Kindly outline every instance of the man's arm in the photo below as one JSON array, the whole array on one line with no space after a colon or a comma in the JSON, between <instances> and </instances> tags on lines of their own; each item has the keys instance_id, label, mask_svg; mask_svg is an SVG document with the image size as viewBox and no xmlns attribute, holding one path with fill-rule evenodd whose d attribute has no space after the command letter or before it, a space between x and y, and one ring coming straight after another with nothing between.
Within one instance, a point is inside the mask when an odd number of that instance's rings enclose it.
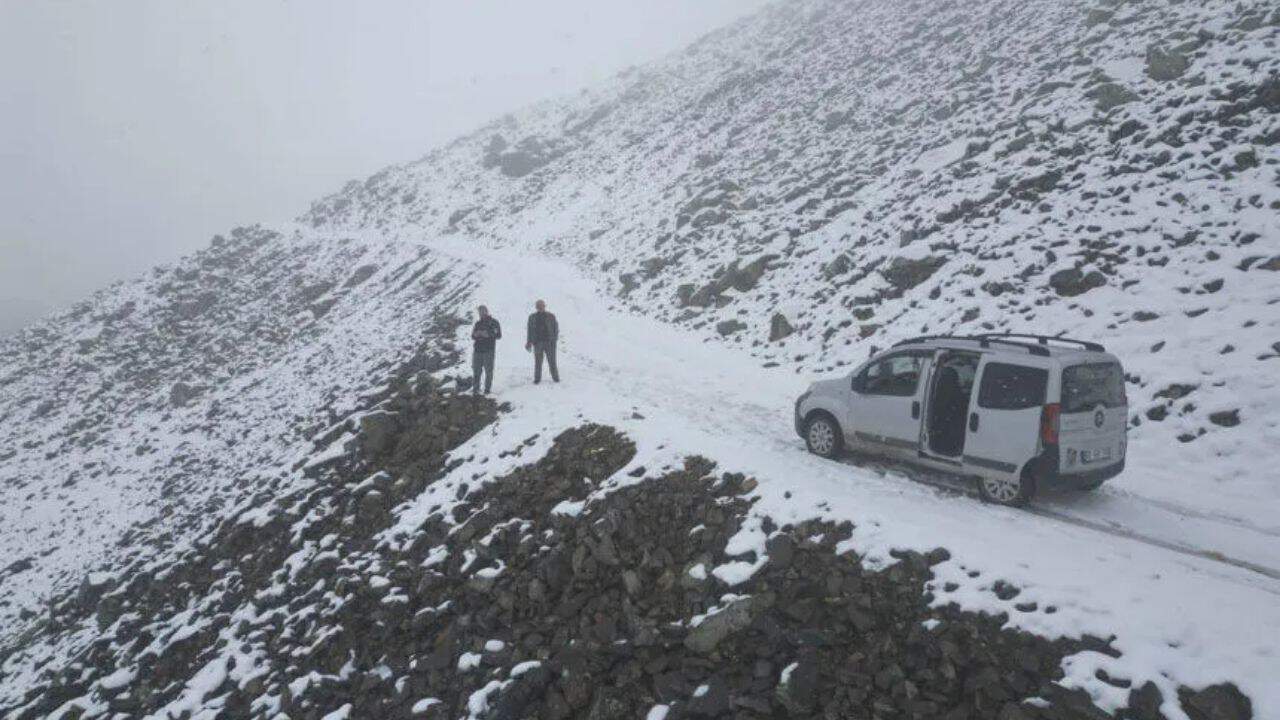
<instances>
[{"instance_id":1,"label":"man's arm","mask_svg":"<svg viewBox=\"0 0 1280 720\"><path fill-rule=\"evenodd\" d=\"M554 343L558 341L558 321L554 314L550 314L549 319L550 320L549 327L549 331L550 335L549 340Z\"/></svg>"},{"instance_id":2,"label":"man's arm","mask_svg":"<svg viewBox=\"0 0 1280 720\"><path fill-rule=\"evenodd\" d=\"M535 317L534 315L530 315L527 322L527 333L526 348L531 347L534 341L534 333Z\"/></svg>"},{"instance_id":3,"label":"man's arm","mask_svg":"<svg viewBox=\"0 0 1280 720\"><path fill-rule=\"evenodd\" d=\"M501 339L502 335L501 326L499 322L495 319L493 323L495 335L494 334L494 339Z\"/></svg>"}]
</instances>

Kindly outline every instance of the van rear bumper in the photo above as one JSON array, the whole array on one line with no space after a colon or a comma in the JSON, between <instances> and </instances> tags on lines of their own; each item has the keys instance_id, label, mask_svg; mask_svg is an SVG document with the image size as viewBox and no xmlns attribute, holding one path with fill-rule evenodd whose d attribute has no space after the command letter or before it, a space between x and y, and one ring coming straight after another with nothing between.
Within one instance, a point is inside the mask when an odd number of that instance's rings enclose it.
<instances>
[{"instance_id":1,"label":"van rear bumper","mask_svg":"<svg viewBox=\"0 0 1280 720\"><path fill-rule=\"evenodd\" d=\"M1039 481L1050 487L1073 489L1089 489L1118 475L1125 469L1127 459L1123 458L1118 462L1104 467L1082 472L1062 473L1057 470L1058 464L1058 456L1056 451L1046 453L1039 458L1040 462L1036 476Z\"/></svg>"}]
</instances>

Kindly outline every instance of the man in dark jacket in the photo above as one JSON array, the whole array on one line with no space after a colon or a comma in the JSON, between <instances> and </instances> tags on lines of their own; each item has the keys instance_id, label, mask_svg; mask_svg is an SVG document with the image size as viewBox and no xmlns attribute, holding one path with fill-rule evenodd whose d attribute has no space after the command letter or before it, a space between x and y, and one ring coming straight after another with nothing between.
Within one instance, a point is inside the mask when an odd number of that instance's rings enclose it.
<instances>
[{"instance_id":1,"label":"man in dark jacket","mask_svg":"<svg viewBox=\"0 0 1280 720\"><path fill-rule=\"evenodd\" d=\"M535 305L536 311L530 315L528 321L526 349L534 352L535 361L534 384L540 383L544 356L553 381L558 383L559 379L556 361L556 346L558 338L558 326L555 316L546 310L544 300L538 300Z\"/></svg>"},{"instance_id":2,"label":"man in dark jacket","mask_svg":"<svg viewBox=\"0 0 1280 720\"><path fill-rule=\"evenodd\" d=\"M473 394L481 394L481 380L483 375L484 381L483 393L490 393L493 378L496 350L496 340L501 338L501 328L499 322L490 315L487 307L482 305L478 309L479 319L475 324L472 331L473 347Z\"/></svg>"}]
</instances>

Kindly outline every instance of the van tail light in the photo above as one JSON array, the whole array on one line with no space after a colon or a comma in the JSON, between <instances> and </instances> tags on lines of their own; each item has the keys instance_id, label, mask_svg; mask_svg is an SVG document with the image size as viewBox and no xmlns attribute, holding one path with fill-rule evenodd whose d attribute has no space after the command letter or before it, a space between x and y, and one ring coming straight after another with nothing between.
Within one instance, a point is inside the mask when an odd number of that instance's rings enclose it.
<instances>
[{"instance_id":1,"label":"van tail light","mask_svg":"<svg viewBox=\"0 0 1280 720\"><path fill-rule=\"evenodd\" d=\"M1060 405L1056 403L1043 405L1041 417L1040 437L1043 444L1047 446L1053 445L1057 445L1059 441L1059 435Z\"/></svg>"}]
</instances>

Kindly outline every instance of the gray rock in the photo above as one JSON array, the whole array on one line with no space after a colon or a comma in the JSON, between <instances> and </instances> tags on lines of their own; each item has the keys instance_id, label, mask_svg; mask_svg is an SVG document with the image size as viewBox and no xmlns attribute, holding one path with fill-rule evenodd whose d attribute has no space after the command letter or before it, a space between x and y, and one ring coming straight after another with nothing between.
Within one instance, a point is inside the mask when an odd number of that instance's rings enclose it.
<instances>
[{"instance_id":1,"label":"gray rock","mask_svg":"<svg viewBox=\"0 0 1280 720\"><path fill-rule=\"evenodd\" d=\"M786 316L779 312L772 316L770 324L769 342L775 342L787 337L793 333L794 329L786 317Z\"/></svg>"},{"instance_id":2,"label":"gray rock","mask_svg":"<svg viewBox=\"0 0 1280 720\"><path fill-rule=\"evenodd\" d=\"M772 597L764 595L758 595L734 601L719 612L706 618L703 622L690 631L684 642L685 648L700 654L708 654L714 651L719 644L730 635L743 629L750 625L758 615L772 605Z\"/></svg>"},{"instance_id":3,"label":"gray rock","mask_svg":"<svg viewBox=\"0 0 1280 720\"><path fill-rule=\"evenodd\" d=\"M1173 81L1183 76L1191 64L1186 56L1176 52L1166 52L1161 48L1153 46L1148 50L1146 58L1146 72L1148 76L1157 81Z\"/></svg>"},{"instance_id":4,"label":"gray rock","mask_svg":"<svg viewBox=\"0 0 1280 720\"><path fill-rule=\"evenodd\" d=\"M1217 684L1197 691L1184 689L1179 692L1182 709L1194 720L1251 720L1253 716L1251 700L1240 692L1234 684Z\"/></svg>"},{"instance_id":5,"label":"gray rock","mask_svg":"<svg viewBox=\"0 0 1280 720\"><path fill-rule=\"evenodd\" d=\"M1087 274L1077 268L1071 268L1056 272L1049 277L1049 284L1059 296L1074 297L1085 293L1095 288L1106 285L1106 277L1097 271L1091 271Z\"/></svg>"},{"instance_id":6,"label":"gray rock","mask_svg":"<svg viewBox=\"0 0 1280 720\"><path fill-rule=\"evenodd\" d=\"M1138 95L1126 87L1115 82L1106 82L1096 86L1085 94L1094 101L1098 109L1103 112L1108 112L1113 109L1140 99Z\"/></svg>"},{"instance_id":7,"label":"gray rock","mask_svg":"<svg viewBox=\"0 0 1280 720\"><path fill-rule=\"evenodd\" d=\"M177 382L171 388L169 398L170 404L175 407L183 407L203 393L205 389L203 386L193 386L183 382Z\"/></svg>"},{"instance_id":8,"label":"gray rock","mask_svg":"<svg viewBox=\"0 0 1280 720\"><path fill-rule=\"evenodd\" d=\"M385 412L368 414L360 419L361 437L367 451L375 456L383 455L389 453L395 445L399 432L399 425L394 414Z\"/></svg>"},{"instance_id":9,"label":"gray rock","mask_svg":"<svg viewBox=\"0 0 1280 720\"><path fill-rule=\"evenodd\" d=\"M813 656L798 659L794 664L784 667L775 690L775 698L785 707L789 715L802 717L812 714L816 705L819 674L817 664Z\"/></svg>"},{"instance_id":10,"label":"gray rock","mask_svg":"<svg viewBox=\"0 0 1280 720\"><path fill-rule=\"evenodd\" d=\"M716 328L717 332L722 336L727 336L741 331L746 329L747 325L739 320L732 319L717 323Z\"/></svg>"}]
</instances>

